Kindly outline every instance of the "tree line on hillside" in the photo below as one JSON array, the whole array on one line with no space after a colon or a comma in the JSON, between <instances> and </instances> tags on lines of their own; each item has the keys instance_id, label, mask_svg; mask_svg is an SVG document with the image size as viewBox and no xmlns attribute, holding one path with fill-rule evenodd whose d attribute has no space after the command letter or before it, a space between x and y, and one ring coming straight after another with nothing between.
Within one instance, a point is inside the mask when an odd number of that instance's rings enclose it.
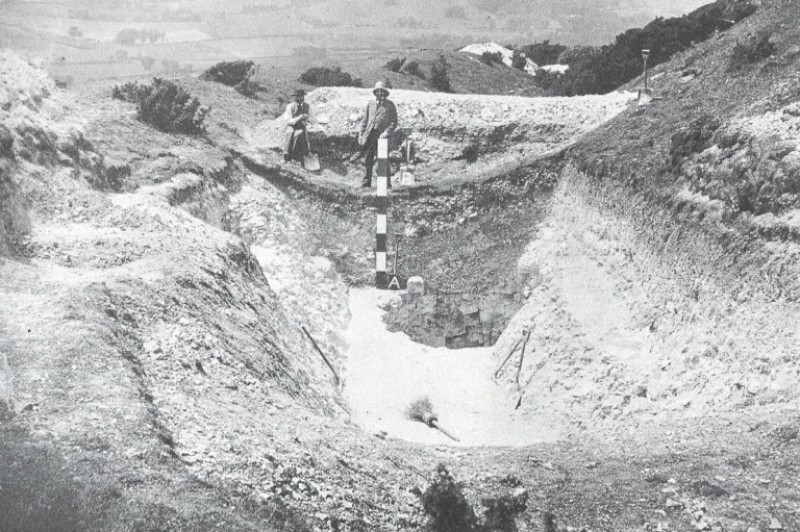
<instances>
[{"instance_id":1,"label":"tree line on hillside","mask_svg":"<svg viewBox=\"0 0 800 532\"><path fill-rule=\"evenodd\" d=\"M630 29L616 36L614 43L600 47L587 46L570 48L547 41L519 47L516 51L524 54L538 65L557 64L568 64L569 68L563 75L539 69L534 79L538 85L554 96L569 96L591 94L602 94L612 91L641 74L643 68L642 49L650 49L648 64L654 66L667 61L675 54L711 37L714 33L725 30L754 12L757 7L746 0L725 1L720 0L681 17L667 18L659 17L644 27Z\"/></svg>"},{"instance_id":2,"label":"tree line on hillside","mask_svg":"<svg viewBox=\"0 0 800 532\"><path fill-rule=\"evenodd\" d=\"M406 57L390 59L384 66L387 70L397 73L410 75L426 81L428 87L439 92L452 92L449 74L450 66L443 54L428 64L429 74L425 74L417 61L406 61ZM342 86L363 87L362 79L355 77L338 67L314 67L307 70L300 76L299 80L309 85L316 86ZM387 86L391 85L387 79Z\"/></svg>"}]
</instances>

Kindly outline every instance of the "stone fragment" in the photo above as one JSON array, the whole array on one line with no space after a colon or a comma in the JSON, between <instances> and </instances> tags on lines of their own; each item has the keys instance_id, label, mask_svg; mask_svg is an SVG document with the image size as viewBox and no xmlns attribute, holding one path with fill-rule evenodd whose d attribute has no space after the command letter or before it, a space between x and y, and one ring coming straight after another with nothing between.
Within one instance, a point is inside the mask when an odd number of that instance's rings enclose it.
<instances>
[{"instance_id":1,"label":"stone fragment","mask_svg":"<svg viewBox=\"0 0 800 532\"><path fill-rule=\"evenodd\" d=\"M679 508L683 506L684 505L680 502L672 499L667 499L665 506L668 508Z\"/></svg>"},{"instance_id":2,"label":"stone fragment","mask_svg":"<svg viewBox=\"0 0 800 532\"><path fill-rule=\"evenodd\" d=\"M693 526L696 530L701 531L710 530L712 527L710 523L703 518L701 518L695 522L694 521Z\"/></svg>"},{"instance_id":3,"label":"stone fragment","mask_svg":"<svg viewBox=\"0 0 800 532\"><path fill-rule=\"evenodd\" d=\"M425 291L425 286L423 278L418 276L414 276L409 278L407 282L407 293L410 295L423 295Z\"/></svg>"}]
</instances>

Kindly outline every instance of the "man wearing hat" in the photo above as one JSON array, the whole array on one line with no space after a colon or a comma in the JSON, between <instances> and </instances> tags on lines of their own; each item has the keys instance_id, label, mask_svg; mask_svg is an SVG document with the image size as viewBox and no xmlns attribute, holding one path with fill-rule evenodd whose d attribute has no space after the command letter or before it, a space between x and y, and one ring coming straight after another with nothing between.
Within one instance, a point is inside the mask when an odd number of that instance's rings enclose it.
<instances>
[{"instance_id":1,"label":"man wearing hat","mask_svg":"<svg viewBox=\"0 0 800 532\"><path fill-rule=\"evenodd\" d=\"M288 105L284 114L284 118L287 123L286 131L284 139L284 162L291 160L293 152L299 149L299 154L304 155L307 150L307 143L305 137L307 124L309 116L309 104L304 102L305 91L301 89L297 89L294 93L294 101Z\"/></svg>"},{"instance_id":2,"label":"man wearing hat","mask_svg":"<svg viewBox=\"0 0 800 532\"><path fill-rule=\"evenodd\" d=\"M361 147L359 151L350 161L354 162L360 155L365 155L365 162L366 172L361 184L362 187L371 187L373 167L377 153L378 138L388 138L397 127L398 123L397 111L394 103L388 100L389 92L383 82L379 81L375 85L373 92L375 99L369 102L362 120L358 140Z\"/></svg>"}]
</instances>

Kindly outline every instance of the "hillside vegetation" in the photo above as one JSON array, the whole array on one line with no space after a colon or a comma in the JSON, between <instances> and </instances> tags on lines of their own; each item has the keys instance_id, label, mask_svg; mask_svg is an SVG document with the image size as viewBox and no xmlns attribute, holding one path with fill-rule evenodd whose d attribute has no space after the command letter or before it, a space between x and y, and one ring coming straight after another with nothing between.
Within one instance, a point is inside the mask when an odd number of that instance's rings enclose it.
<instances>
[{"instance_id":1,"label":"hillside vegetation","mask_svg":"<svg viewBox=\"0 0 800 532\"><path fill-rule=\"evenodd\" d=\"M568 48L548 41L520 48L537 64L563 63L570 66L565 74L538 73L537 84L551 95L566 96L588 94L601 94L611 91L642 74L643 65L642 50L649 49L648 66L653 67L669 60L673 55L707 39L716 33L727 30L757 10L756 4L746 0L718 0L681 17L667 18L659 17L643 27L630 29L616 36L615 41L611 44L599 47L582 47Z\"/></svg>"},{"instance_id":2,"label":"hillside vegetation","mask_svg":"<svg viewBox=\"0 0 800 532\"><path fill-rule=\"evenodd\" d=\"M535 83L533 78L522 71L502 64L488 65L480 60L480 56L448 50L430 50L400 50L393 52L384 52L353 60L343 62L341 67L355 78L363 80L364 86L371 86L378 80L386 81L394 88L401 89L470 94L511 94L523 96L538 96L544 93ZM449 82L450 90L445 92L432 81L433 70L438 67L443 70ZM392 61L399 63L399 68L390 68Z\"/></svg>"},{"instance_id":3,"label":"hillside vegetation","mask_svg":"<svg viewBox=\"0 0 800 532\"><path fill-rule=\"evenodd\" d=\"M797 193L798 169L793 165L798 153L795 137L798 93L793 80L798 63L797 32L778 23L779 13L795 14L796 6L790 2L775 2L779 7L768 10L748 24L725 33L680 54L671 62L655 69L653 87L660 99L644 109L623 114L611 129L604 127L591 135L582 148L580 159L599 178L628 183L642 193L655 196L668 195L672 202L715 214L712 218L724 224L766 224L758 231L770 239L795 239L791 219L798 206ZM608 159L606 154L629 153L626 161ZM607 165L621 166L612 171ZM636 131L635 139L628 133Z\"/></svg>"}]
</instances>

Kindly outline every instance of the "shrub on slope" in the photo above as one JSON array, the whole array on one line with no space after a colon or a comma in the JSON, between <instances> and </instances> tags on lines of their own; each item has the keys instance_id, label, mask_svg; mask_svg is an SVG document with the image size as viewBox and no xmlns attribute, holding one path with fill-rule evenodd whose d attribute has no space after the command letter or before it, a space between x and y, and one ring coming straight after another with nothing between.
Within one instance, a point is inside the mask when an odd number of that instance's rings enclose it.
<instances>
[{"instance_id":1,"label":"shrub on slope","mask_svg":"<svg viewBox=\"0 0 800 532\"><path fill-rule=\"evenodd\" d=\"M444 56L440 55L437 61L435 61L431 67L430 84L434 89L440 92L452 92L449 76L449 66Z\"/></svg>"},{"instance_id":2,"label":"shrub on slope","mask_svg":"<svg viewBox=\"0 0 800 532\"><path fill-rule=\"evenodd\" d=\"M138 108L138 118L162 131L173 133L196 134L203 134L205 130L204 120L210 109L201 105L199 101L181 87L171 81L154 77L152 85L141 84L133 82L120 86L115 86L112 91L112 97L137 104Z\"/></svg>"},{"instance_id":3,"label":"shrub on slope","mask_svg":"<svg viewBox=\"0 0 800 532\"><path fill-rule=\"evenodd\" d=\"M239 93L249 97L253 97L260 87L252 80L254 69L254 65L253 61L238 60L240 61L221 62L214 65L205 71L200 77L200 79L220 83L235 88Z\"/></svg>"},{"instance_id":4,"label":"shrub on slope","mask_svg":"<svg viewBox=\"0 0 800 532\"><path fill-rule=\"evenodd\" d=\"M406 56L402 58L398 57L390 60L386 63L385 67L392 72L399 73L404 64L406 60Z\"/></svg>"},{"instance_id":5,"label":"shrub on slope","mask_svg":"<svg viewBox=\"0 0 800 532\"><path fill-rule=\"evenodd\" d=\"M760 37L755 38L743 43L739 42L733 49L729 63L729 70L738 70L743 68L747 65L752 64L769 57L775 53L775 46L770 40L769 35L764 35Z\"/></svg>"},{"instance_id":6,"label":"shrub on slope","mask_svg":"<svg viewBox=\"0 0 800 532\"><path fill-rule=\"evenodd\" d=\"M659 17L643 28L630 29L617 36L614 43L600 47L586 47L572 51L562 50L558 61L569 65L569 70L562 76L541 78L536 81L553 95L566 96L593 94L602 94L612 91L641 74L643 66L641 54L643 49L650 49L648 64L654 66L667 61L675 54L707 39L718 31L723 31L754 12L756 8L746 0L720 0L682 17L667 18ZM538 64L551 62L560 45L552 45L546 42L526 46L521 49Z\"/></svg>"},{"instance_id":7,"label":"shrub on slope","mask_svg":"<svg viewBox=\"0 0 800 532\"><path fill-rule=\"evenodd\" d=\"M551 44L548 39L542 42L524 46L519 50L523 53L530 59L538 65L554 64L558 62L561 55L568 47L558 44Z\"/></svg>"},{"instance_id":8,"label":"shrub on slope","mask_svg":"<svg viewBox=\"0 0 800 532\"><path fill-rule=\"evenodd\" d=\"M305 71L300 77L300 81L315 86L345 86L362 87L362 81L357 78L354 79L350 74L341 70L341 67L335 67L331 68L325 67L314 67Z\"/></svg>"},{"instance_id":9,"label":"shrub on slope","mask_svg":"<svg viewBox=\"0 0 800 532\"><path fill-rule=\"evenodd\" d=\"M499 52L492 52L486 51L480 56L480 60L486 65L491 66L494 64L502 64L502 54Z\"/></svg>"}]
</instances>

